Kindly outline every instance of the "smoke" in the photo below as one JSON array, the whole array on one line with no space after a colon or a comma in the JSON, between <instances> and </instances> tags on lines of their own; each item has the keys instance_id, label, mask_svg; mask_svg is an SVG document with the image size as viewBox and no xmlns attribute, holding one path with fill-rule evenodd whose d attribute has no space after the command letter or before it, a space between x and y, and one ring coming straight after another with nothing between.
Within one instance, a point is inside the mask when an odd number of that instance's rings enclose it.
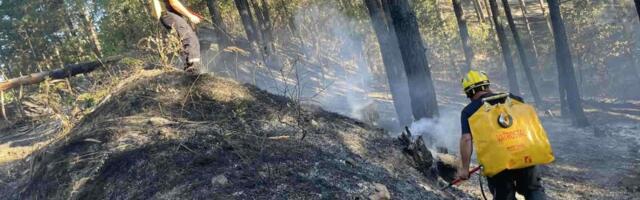
<instances>
[{"instance_id":1,"label":"smoke","mask_svg":"<svg viewBox=\"0 0 640 200\"><path fill-rule=\"evenodd\" d=\"M316 95L317 89L323 89L322 93L315 98L316 102L326 109L335 112L354 118L362 120L367 117L362 111L375 102L367 96L372 89L369 86L373 79L364 55L364 43L365 35L362 31L363 24L339 11L334 4L314 4L309 6L304 6L296 11L295 23L300 33L301 41L304 45L303 54L323 69L304 71L308 76L301 85L311 85L312 87L304 89L309 90L309 95Z\"/></svg>"},{"instance_id":2,"label":"smoke","mask_svg":"<svg viewBox=\"0 0 640 200\"><path fill-rule=\"evenodd\" d=\"M423 118L411 124L410 128L409 128L413 135L422 135L425 143L433 149L440 147L445 147L451 152L457 152L459 145L459 139L461 135L460 120L460 111L450 109L445 110L441 110L440 116L436 118L430 119Z\"/></svg>"}]
</instances>

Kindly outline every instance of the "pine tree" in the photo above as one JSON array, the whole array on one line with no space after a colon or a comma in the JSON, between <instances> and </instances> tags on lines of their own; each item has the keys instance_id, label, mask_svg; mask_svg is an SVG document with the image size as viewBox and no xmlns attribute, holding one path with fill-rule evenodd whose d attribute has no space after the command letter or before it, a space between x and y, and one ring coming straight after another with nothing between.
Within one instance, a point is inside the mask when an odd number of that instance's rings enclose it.
<instances>
[{"instance_id":1,"label":"pine tree","mask_svg":"<svg viewBox=\"0 0 640 200\"><path fill-rule=\"evenodd\" d=\"M396 111L400 125L402 127L410 125L413 121L411 104L407 80L401 55L394 29L390 21L389 13L385 11L382 3L378 0L363 0L369 12L371 23L377 37L389 85L393 100L394 107Z\"/></svg>"},{"instance_id":2,"label":"pine tree","mask_svg":"<svg viewBox=\"0 0 640 200\"><path fill-rule=\"evenodd\" d=\"M470 45L469 38L467 23L464 17L463 9L461 4L461 0L452 0L454 11L459 29L460 36L465 57L465 63L464 70L463 70L465 73L471 69L472 62L473 60L473 51Z\"/></svg>"},{"instance_id":3,"label":"pine tree","mask_svg":"<svg viewBox=\"0 0 640 200\"><path fill-rule=\"evenodd\" d=\"M438 113L436 95L427 58L425 53L426 49L423 42L418 26L416 17L407 0L385 0L389 8L391 17L398 41L404 63L405 69L407 76L414 118L418 119L435 117Z\"/></svg>"},{"instance_id":4,"label":"pine tree","mask_svg":"<svg viewBox=\"0 0 640 200\"><path fill-rule=\"evenodd\" d=\"M512 33L517 49L519 53L521 63L523 67L527 80L529 84L531 93L534 98L535 103L539 105L543 104L541 99L532 73L530 64L529 59L524 48L523 44L513 18L510 6L508 0L502 0L508 23Z\"/></svg>"},{"instance_id":5,"label":"pine tree","mask_svg":"<svg viewBox=\"0 0 640 200\"><path fill-rule=\"evenodd\" d=\"M558 0L547 0L548 2L550 16L553 28L556 51L557 66L559 75L558 80L560 87L565 89L560 89L562 97L562 90L564 90L566 94L567 102L569 108L572 114L572 117L574 124L580 127L588 126L589 124L582 107L582 102L576 80L573 65L572 58L565 29L563 20L560 13L560 4Z\"/></svg>"},{"instance_id":6,"label":"pine tree","mask_svg":"<svg viewBox=\"0 0 640 200\"><path fill-rule=\"evenodd\" d=\"M498 6L495 0L489 0L492 16L494 24L501 48L506 68L507 75L509 82L509 91L514 94L518 95L520 94L515 67L513 61L511 54L511 49L507 39L506 34L499 19L499 13Z\"/></svg>"}]
</instances>

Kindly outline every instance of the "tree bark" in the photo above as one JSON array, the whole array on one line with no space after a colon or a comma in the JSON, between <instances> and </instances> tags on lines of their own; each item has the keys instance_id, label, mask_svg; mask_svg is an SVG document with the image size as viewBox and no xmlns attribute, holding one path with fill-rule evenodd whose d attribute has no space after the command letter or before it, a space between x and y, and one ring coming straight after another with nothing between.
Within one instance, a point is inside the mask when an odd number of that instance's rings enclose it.
<instances>
[{"instance_id":1,"label":"tree bark","mask_svg":"<svg viewBox=\"0 0 640 200\"><path fill-rule=\"evenodd\" d=\"M435 90L432 80L427 58L425 53L426 49L423 42L419 29L416 17L412 11L407 0L386 0L389 7L390 13L393 23L404 63L409 85L409 89L414 117L415 119L428 118L433 118L438 114L438 110Z\"/></svg>"},{"instance_id":2,"label":"tree bark","mask_svg":"<svg viewBox=\"0 0 640 200\"><path fill-rule=\"evenodd\" d=\"M270 42L268 43L273 44L274 40L273 31L272 25L273 26L271 19L269 7L269 0L261 0L262 12L263 17L265 21L265 23L261 24L262 28L263 29L266 34L267 32L266 39Z\"/></svg>"},{"instance_id":3,"label":"tree bark","mask_svg":"<svg viewBox=\"0 0 640 200\"><path fill-rule=\"evenodd\" d=\"M59 79L63 79L77 75L91 72L106 64L117 62L123 58L120 56L114 56L98 61L94 61L85 63L65 65L63 68L50 71L45 71L7 80L0 83L0 91L4 91L10 89L16 88L25 85L37 84L43 81L48 77L54 80Z\"/></svg>"},{"instance_id":4,"label":"tree bark","mask_svg":"<svg viewBox=\"0 0 640 200\"><path fill-rule=\"evenodd\" d=\"M89 38L92 42L94 49L94 51L99 58L103 57L101 42L100 41L90 12L85 2L79 2L82 10L81 15L84 21L86 31L87 31Z\"/></svg>"},{"instance_id":5,"label":"tree bark","mask_svg":"<svg viewBox=\"0 0 640 200\"><path fill-rule=\"evenodd\" d=\"M534 98L535 103L539 105L544 105L541 99L531 71L531 67L529 61L529 59L524 48L523 44L518 31L517 32L517 27L514 22L509 2L508 0L502 0L503 6L506 14L507 20L513 36L520 58L527 80L529 84L531 93Z\"/></svg>"},{"instance_id":6,"label":"tree bark","mask_svg":"<svg viewBox=\"0 0 640 200\"><path fill-rule=\"evenodd\" d=\"M489 2L492 14L492 17L496 31L502 51L503 57L505 63L507 75L509 83L509 91L514 94L520 95L519 87L518 85L517 76L515 68L511 54L511 50L504 30L499 20L499 14L498 5L495 0L489 0Z\"/></svg>"},{"instance_id":7,"label":"tree bark","mask_svg":"<svg viewBox=\"0 0 640 200\"><path fill-rule=\"evenodd\" d=\"M253 43L258 44L259 42L259 37L255 22L253 19L251 11L248 3L247 0L234 0L237 9L241 18L245 31L245 32L250 43Z\"/></svg>"},{"instance_id":8,"label":"tree bark","mask_svg":"<svg viewBox=\"0 0 640 200\"><path fill-rule=\"evenodd\" d=\"M640 0L634 0L636 8L637 13L639 18L640 18Z\"/></svg>"},{"instance_id":9,"label":"tree bark","mask_svg":"<svg viewBox=\"0 0 640 200\"><path fill-rule=\"evenodd\" d=\"M630 39L631 43L631 50L632 51L628 52L632 54L632 62L634 66L631 66L631 69L635 72L635 76L639 78L640 78L640 58L637 57L639 48L636 47L637 43L638 34L640 34L640 33L634 32L630 30L626 32L628 32L632 35ZM640 18L640 0L634 0L638 17ZM631 28L628 26L623 26L623 28L627 29Z\"/></svg>"},{"instance_id":10,"label":"tree bark","mask_svg":"<svg viewBox=\"0 0 640 200\"><path fill-rule=\"evenodd\" d=\"M272 49L273 36L271 28L271 23L269 15L268 7L265 2L266 1L262 0L262 4L258 4L258 0L251 0L251 4L255 13L257 21L257 25L262 44L262 49L267 55L271 55Z\"/></svg>"},{"instance_id":11,"label":"tree bark","mask_svg":"<svg viewBox=\"0 0 640 200\"><path fill-rule=\"evenodd\" d=\"M470 45L469 40L469 36L467 24L465 18L464 20L464 15L463 10L461 4L461 0L452 0L454 11L456 17L463 49L465 56L465 61L464 72L463 74L467 72L471 69L471 65L473 60L473 51Z\"/></svg>"},{"instance_id":12,"label":"tree bark","mask_svg":"<svg viewBox=\"0 0 640 200\"><path fill-rule=\"evenodd\" d=\"M576 80L572 60L572 58L566 33L560 11L560 4L558 0L547 0L549 7L550 16L553 28L556 51L557 66L559 74L559 84L564 86L564 89L566 93L568 106L572 114L572 119L574 120L574 124L580 127L588 126L589 124L582 107L582 102Z\"/></svg>"},{"instance_id":13,"label":"tree bark","mask_svg":"<svg viewBox=\"0 0 640 200\"><path fill-rule=\"evenodd\" d=\"M2 116L5 121L9 121L7 115L6 116L5 104L4 91L0 91L0 100L1 108L0 106Z\"/></svg>"},{"instance_id":14,"label":"tree bark","mask_svg":"<svg viewBox=\"0 0 640 200\"><path fill-rule=\"evenodd\" d=\"M534 53L535 56L534 61L535 59L536 61L539 56L537 46L533 37L533 34L530 23L527 16L528 14L527 10L526 9L526 5L525 0L519 0L519 1L521 8L523 21L524 21L526 26L529 39L530 44L531 43ZM533 63L537 63L537 61L536 62Z\"/></svg>"},{"instance_id":15,"label":"tree bark","mask_svg":"<svg viewBox=\"0 0 640 200\"><path fill-rule=\"evenodd\" d=\"M539 0L539 4L547 25L549 31L552 35L552 38L554 33L551 22L546 12L546 11L543 0Z\"/></svg>"},{"instance_id":16,"label":"tree bark","mask_svg":"<svg viewBox=\"0 0 640 200\"><path fill-rule=\"evenodd\" d=\"M484 16L482 8L479 3L478 0L471 0L474 6L474 8L476 12L477 17L479 22L483 22L484 20ZM460 4L459 1L458 4ZM454 9L455 11L455 6Z\"/></svg>"},{"instance_id":17,"label":"tree bark","mask_svg":"<svg viewBox=\"0 0 640 200\"><path fill-rule=\"evenodd\" d=\"M480 4L481 3L483 8L486 12L486 19L489 19L487 20L492 21L491 19L492 13L491 15L491 11L488 4L488 0L480 0Z\"/></svg>"},{"instance_id":18,"label":"tree bark","mask_svg":"<svg viewBox=\"0 0 640 200\"><path fill-rule=\"evenodd\" d=\"M408 85L401 54L396 36L393 28L388 17L388 13L385 12L380 0L363 0L368 9L372 25L376 34L380 47L383 62L387 76L394 106L396 111L400 127L409 126L412 122L412 111Z\"/></svg>"},{"instance_id":19,"label":"tree bark","mask_svg":"<svg viewBox=\"0 0 640 200\"><path fill-rule=\"evenodd\" d=\"M229 36L226 25L225 25L221 14L219 9L220 7L220 0L208 0L207 3L208 9L210 13L212 22L214 27L218 45L219 45L220 49L223 49L227 47L231 44L231 39Z\"/></svg>"}]
</instances>

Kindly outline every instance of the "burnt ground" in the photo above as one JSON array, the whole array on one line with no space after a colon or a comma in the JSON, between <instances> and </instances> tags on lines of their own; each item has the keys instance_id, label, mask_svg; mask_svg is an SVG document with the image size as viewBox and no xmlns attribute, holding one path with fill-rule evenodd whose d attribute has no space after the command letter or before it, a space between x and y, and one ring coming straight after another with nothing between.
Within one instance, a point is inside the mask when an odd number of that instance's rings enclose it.
<instances>
[{"instance_id":1,"label":"burnt ground","mask_svg":"<svg viewBox=\"0 0 640 200\"><path fill-rule=\"evenodd\" d=\"M82 114L77 121L70 124L59 116L20 119L9 124L0 124L0 195L12 199L132 199L148 198L157 199L197 199L208 198L231 199L347 199L366 198L376 192L376 184L383 184L394 199L481 199L477 178L445 192L438 190L438 185L413 169L411 163L401 152L402 147L382 130L315 107L305 106L301 109L289 99L269 94L250 85L242 85L229 80L207 76L188 78L183 73L158 70L139 70L129 73L121 80L117 80L113 92L96 101L96 105ZM585 101L585 109L593 126L585 128L573 128L568 120L541 111L540 114L556 155L556 162L541 168L543 182L551 199L637 199L640 194L640 117L639 102L589 99ZM448 82L438 81L438 98L442 106L456 111L464 105L464 97L449 95L458 93ZM557 107L551 107L550 112L558 113Z\"/></svg>"},{"instance_id":2,"label":"burnt ground","mask_svg":"<svg viewBox=\"0 0 640 200\"><path fill-rule=\"evenodd\" d=\"M54 119L29 122L36 125L27 130L18 125L2 127L0 175L0 196L10 199L254 199L362 199L381 192L375 186L382 183L393 199L450 199L469 198L465 194L455 190L440 192L436 182L428 180L411 166L396 140L381 130L351 119L310 106L301 107L286 98L269 94L250 85L241 85L229 80L209 76L189 77L180 72L170 72L159 70L143 70L122 81L113 94L106 96L95 108L67 130L48 123L57 124ZM23 152L16 148L33 145ZM40 138L29 142L24 138Z\"/></svg>"}]
</instances>

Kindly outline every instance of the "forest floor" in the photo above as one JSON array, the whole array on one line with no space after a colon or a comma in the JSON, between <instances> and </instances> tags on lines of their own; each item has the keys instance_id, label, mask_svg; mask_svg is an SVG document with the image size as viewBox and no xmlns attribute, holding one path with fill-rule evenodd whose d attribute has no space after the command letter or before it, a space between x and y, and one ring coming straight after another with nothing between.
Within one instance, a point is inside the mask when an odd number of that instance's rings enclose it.
<instances>
[{"instance_id":1,"label":"forest floor","mask_svg":"<svg viewBox=\"0 0 640 200\"><path fill-rule=\"evenodd\" d=\"M231 80L205 75L196 78L171 70L138 70L127 71L122 79L116 80L109 94L99 99L72 123L61 122L56 116L33 119L20 119L0 127L0 195L5 199L270 199L361 199L390 196L395 199L469 199L468 194L455 190L444 192L439 190L439 183L426 178L412 166L396 139L379 129L352 119L311 106L298 107L288 98L270 94L251 85L242 85Z\"/></svg>"},{"instance_id":2,"label":"forest floor","mask_svg":"<svg viewBox=\"0 0 640 200\"><path fill-rule=\"evenodd\" d=\"M122 74L129 74L106 84L112 86L109 94L95 100L95 104L77 116L78 120L70 124L59 116L18 120L0 125L0 195L16 199L45 197L57 199L80 198L201 198L216 194L221 198L243 199L250 198L364 198L388 192L393 199L481 199L477 178L447 191L439 191L440 183L429 180L413 168L394 138L373 126L310 106L298 110L290 99L270 94L250 85L241 85L233 81L207 76L197 80L190 79L178 72L136 69ZM556 158L555 163L540 167L544 186L550 199L639 199L640 193L640 102L623 102L600 99L587 99L584 106L593 126L575 129L567 120L557 117L557 106L539 113L550 138ZM444 110L460 110L466 101L449 81L437 80L438 99ZM388 113L389 105L377 106L380 113ZM389 104L385 98L376 101Z\"/></svg>"}]
</instances>

